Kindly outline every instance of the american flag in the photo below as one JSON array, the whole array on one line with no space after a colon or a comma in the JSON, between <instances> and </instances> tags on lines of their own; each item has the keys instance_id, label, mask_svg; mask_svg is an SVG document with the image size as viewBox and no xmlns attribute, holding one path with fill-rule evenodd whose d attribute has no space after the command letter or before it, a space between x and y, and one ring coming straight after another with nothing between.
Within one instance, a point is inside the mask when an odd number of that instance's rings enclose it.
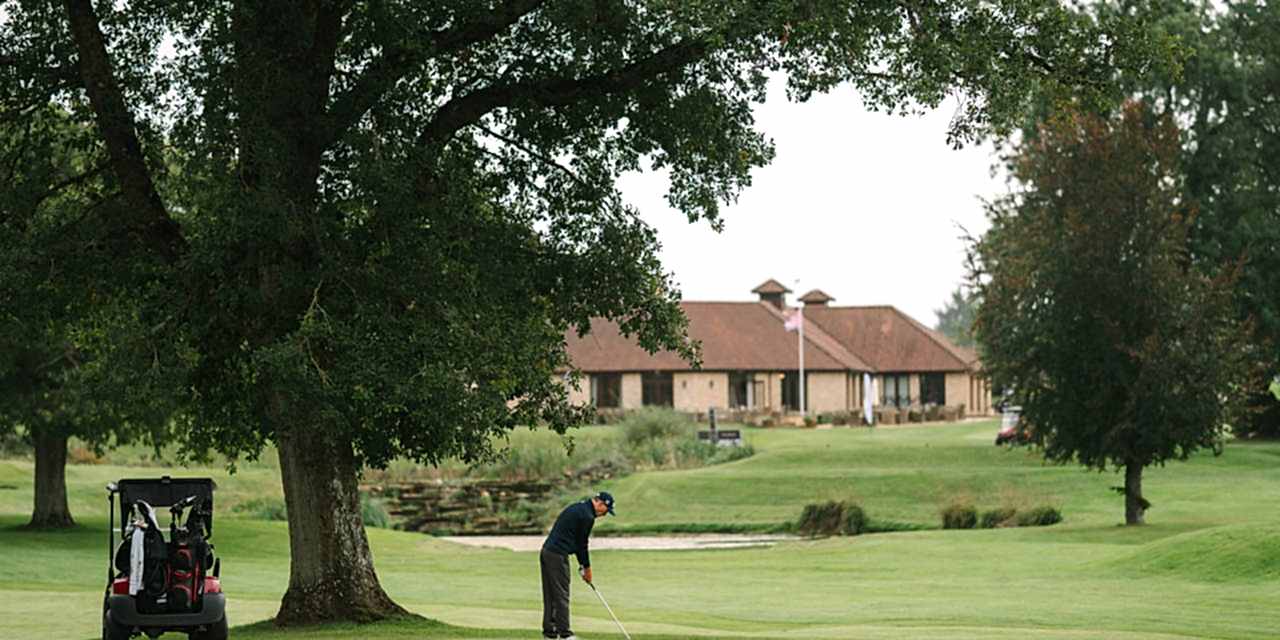
<instances>
[{"instance_id":1,"label":"american flag","mask_svg":"<svg viewBox=\"0 0 1280 640\"><path fill-rule=\"evenodd\" d=\"M803 315L801 309L797 309L788 316L784 322L784 327L786 331L795 331L801 328L803 321Z\"/></svg>"}]
</instances>

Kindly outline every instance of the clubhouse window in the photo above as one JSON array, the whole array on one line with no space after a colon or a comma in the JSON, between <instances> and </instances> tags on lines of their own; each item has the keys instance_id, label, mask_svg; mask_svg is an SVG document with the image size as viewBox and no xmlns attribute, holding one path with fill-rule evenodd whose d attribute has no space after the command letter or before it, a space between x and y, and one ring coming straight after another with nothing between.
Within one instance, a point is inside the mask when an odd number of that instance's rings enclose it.
<instances>
[{"instance_id":1,"label":"clubhouse window","mask_svg":"<svg viewBox=\"0 0 1280 640\"><path fill-rule=\"evenodd\" d=\"M800 411L800 377L798 371L789 371L783 373L782 380L782 404L786 410L795 411ZM808 389L811 376L805 375L805 383L806 397L809 396Z\"/></svg>"},{"instance_id":2,"label":"clubhouse window","mask_svg":"<svg viewBox=\"0 0 1280 640\"><path fill-rule=\"evenodd\" d=\"M885 406L906 407L910 405L910 387L908 374L886 374L882 376L881 395L881 405Z\"/></svg>"},{"instance_id":3,"label":"clubhouse window","mask_svg":"<svg viewBox=\"0 0 1280 640\"><path fill-rule=\"evenodd\" d=\"M941 406L946 404L945 383L945 373L923 373L919 375L921 402L924 404L929 404Z\"/></svg>"},{"instance_id":4,"label":"clubhouse window","mask_svg":"<svg viewBox=\"0 0 1280 640\"><path fill-rule=\"evenodd\" d=\"M754 374L750 372L729 372L729 407L734 408L749 408L755 406L755 399L758 393L758 387L764 386L760 382L755 380Z\"/></svg>"},{"instance_id":5,"label":"clubhouse window","mask_svg":"<svg viewBox=\"0 0 1280 640\"><path fill-rule=\"evenodd\" d=\"M646 406L658 406L673 407L673 383L672 372L647 372L642 374L641 380L642 384L642 404Z\"/></svg>"},{"instance_id":6,"label":"clubhouse window","mask_svg":"<svg viewBox=\"0 0 1280 640\"><path fill-rule=\"evenodd\" d=\"M621 406L621 374L617 373L591 374L590 383L591 402L597 407L604 408L617 408Z\"/></svg>"}]
</instances>

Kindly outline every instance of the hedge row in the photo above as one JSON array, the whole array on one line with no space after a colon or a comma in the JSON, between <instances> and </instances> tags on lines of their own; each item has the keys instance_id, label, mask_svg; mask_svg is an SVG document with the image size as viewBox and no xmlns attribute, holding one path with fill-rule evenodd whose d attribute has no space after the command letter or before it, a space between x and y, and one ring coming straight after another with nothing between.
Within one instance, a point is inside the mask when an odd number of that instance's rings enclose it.
<instances>
[{"instance_id":1,"label":"hedge row","mask_svg":"<svg viewBox=\"0 0 1280 640\"><path fill-rule=\"evenodd\" d=\"M973 506L965 504L950 504L941 510L943 529L972 529L977 527L986 528L1038 526L1052 525L1062 521L1062 514L1053 506L1041 506L1022 511L1012 508L998 508L982 512L981 516Z\"/></svg>"}]
</instances>

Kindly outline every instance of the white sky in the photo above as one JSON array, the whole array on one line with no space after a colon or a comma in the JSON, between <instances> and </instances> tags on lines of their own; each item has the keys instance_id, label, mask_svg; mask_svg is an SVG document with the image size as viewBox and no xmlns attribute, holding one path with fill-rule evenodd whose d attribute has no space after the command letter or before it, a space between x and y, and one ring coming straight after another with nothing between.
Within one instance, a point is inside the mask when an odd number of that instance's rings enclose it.
<instances>
[{"instance_id":1,"label":"white sky","mask_svg":"<svg viewBox=\"0 0 1280 640\"><path fill-rule=\"evenodd\" d=\"M963 279L965 247L958 224L977 236L988 228L979 198L992 199L1006 190L1002 177L991 177L993 158L990 145L953 150L946 142L946 129L955 107L951 102L925 116L892 116L866 111L854 91L844 88L801 104L787 102L781 83L774 83L767 102L755 110L757 128L773 139L776 149L775 162L753 174L753 183L734 204L723 208L724 232L717 234L705 223L692 224L665 203L666 176L653 173L627 175L620 184L625 197L658 232L664 268L673 274L686 300L753 300L752 288L772 277L793 290L787 302L815 287L835 298L834 305L892 304L929 326L935 326L936 313Z\"/></svg>"}]
</instances>

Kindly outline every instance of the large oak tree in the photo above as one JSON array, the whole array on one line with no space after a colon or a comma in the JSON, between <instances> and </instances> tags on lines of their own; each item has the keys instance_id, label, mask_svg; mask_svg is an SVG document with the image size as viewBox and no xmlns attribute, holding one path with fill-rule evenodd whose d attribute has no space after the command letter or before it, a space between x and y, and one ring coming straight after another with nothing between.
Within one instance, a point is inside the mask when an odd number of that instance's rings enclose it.
<instances>
[{"instance_id":1,"label":"large oak tree","mask_svg":"<svg viewBox=\"0 0 1280 640\"><path fill-rule=\"evenodd\" d=\"M405 455L425 463L487 455L493 438L520 424L545 423L560 430L580 420L555 374L567 368L562 335L569 327L585 331L592 316L615 318L648 348L673 348L691 356L675 287L657 261L655 236L621 200L614 183L622 172L653 165L670 175L669 201L691 219L720 225L719 208L750 183L750 172L772 158L771 143L753 127L751 104L761 102L768 74L785 73L794 99L850 82L873 107L903 112L961 97L951 136L958 143L1014 122L1035 87L1076 87L1096 97L1106 92L1114 68L1141 65L1155 47L1144 31L1122 19L1096 20L1046 0L927 2L780 0L438 0L429 2L330 0L290 2L143 0L126 3L65 0L59 4L6 1L0 26L1 99L15 108L52 101L88 105L123 208L114 219L123 250L114 262L157 264L152 278L131 278L137 314L113 313L81 332L81 345L100 363L143 361L136 352L162 338L148 365L182 403L187 448L253 456L269 441L278 447L289 517L291 580L276 621L283 624L382 617L402 611L379 586L359 515L356 479L361 468ZM111 339L129 326L142 327L146 340Z\"/></svg>"},{"instance_id":2,"label":"large oak tree","mask_svg":"<svg viewBox=\"0 0 1280 640\"><path fill-rule=\"evenodd\" d=\"M0 276L0 430L20 430L34 450L34 496L31 528L61 528L75 525L67 501L65 478L68 440L72 435L97 448L159 434L167 416L137 411L139 396L97 380L105 373L76 344L77 322L92 322L92 317L119 312L120 298L110 294L125 289L130 278L118 271L104 279L103 266L112 262L114 244L110 210L119 206L105 183L106 154L97 148L95 132L61 109L38 103L25 110L0 110ZM133 419L116 411L126 406ZM138 382L146 375L145 369L131 381ZM165 404L147 402L155 408Z\"/></svg>"}]
</instances>

